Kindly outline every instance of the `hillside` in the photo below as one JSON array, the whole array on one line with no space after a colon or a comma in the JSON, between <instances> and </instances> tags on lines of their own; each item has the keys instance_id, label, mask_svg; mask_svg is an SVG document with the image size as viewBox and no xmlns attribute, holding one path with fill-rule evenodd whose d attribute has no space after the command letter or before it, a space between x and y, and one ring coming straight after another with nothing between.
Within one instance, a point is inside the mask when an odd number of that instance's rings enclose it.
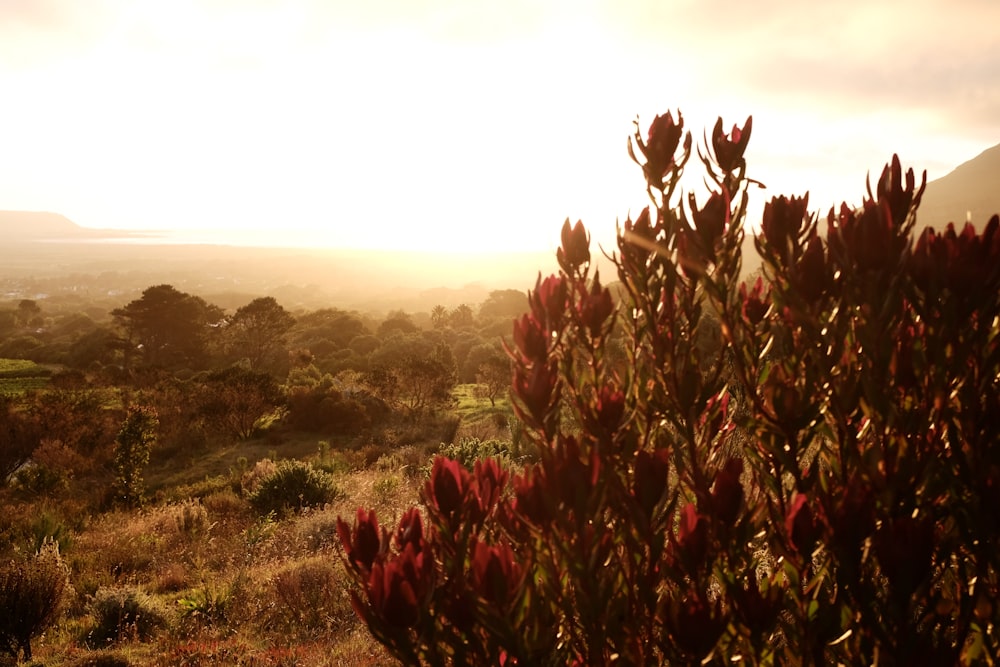
<instances>
[{"instance_id":1,"label":"hillside","mask_svg":"<svg viewBox=\"0 0 1000 667\"><path fill-rule=\"evenodd\" d=\"M1000 212L1000 144L986 150L976 157L960 165L947 175L928 183L918 215L918 227L929 226L939 229L944 227L949 222L954 222L958 225L964 224L968 216L977 229L981 229L992 215Z\"/></svg>"},{"instance_id":2,"label":"hillside","mask_svg":"<svg viewBox=\"0 0 1000 667\"><path fill-rule=\"evenodd\" d=\"M101 231L83 228L62 215L50 212L18 211L0 211L0 237L5 241L93 238L107 234Z\"/></svg>"}]
</instances>

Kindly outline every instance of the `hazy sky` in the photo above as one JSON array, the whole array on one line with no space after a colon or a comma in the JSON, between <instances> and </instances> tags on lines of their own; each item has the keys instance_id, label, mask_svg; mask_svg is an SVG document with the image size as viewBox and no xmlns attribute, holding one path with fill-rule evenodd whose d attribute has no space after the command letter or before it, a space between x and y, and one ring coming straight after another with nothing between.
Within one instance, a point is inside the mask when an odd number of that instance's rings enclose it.
<instances>
[{"instance_id":1,"label":"hazy sky","mask_svg":"<svg viewBox=\"0 0 1000 667\"><path fill-rule=\"evenodd\" d=\"M311 241L318 245L406 248L535 249L555 247L563 218L582 218L597 239L608 244L618 219L645 204L641 174L626 155L626 139L638 114L644 129L655 113L680 108L697 139L722 114L727 127L754 114L749 172L769 187L756 198L811 190L815 207L861 199L867 170L878 171L893 153L934 179L1000 141L1000 7L996 0L844 0L836 2L701 0L87 0L0 0L0 209L57 211L88 227L230 230L241 240Z\"/></svg>"}]
</instances>

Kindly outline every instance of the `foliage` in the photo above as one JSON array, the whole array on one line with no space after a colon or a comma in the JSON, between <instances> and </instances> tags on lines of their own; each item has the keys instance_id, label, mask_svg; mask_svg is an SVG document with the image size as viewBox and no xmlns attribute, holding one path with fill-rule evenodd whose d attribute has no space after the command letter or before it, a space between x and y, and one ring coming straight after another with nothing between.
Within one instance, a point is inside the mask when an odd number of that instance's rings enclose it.
<instances>
[{"instance_id":1,"label":"foliage","mask_svg":"<svg viewBox=\"0 0 1000 667\"><path fill-rule=\"evenodd\" d=\"M26 660L31 660L31 639L39 635L54 623L62 612L72 589L69 583L69 569L63 561L56 543L46 542L34 557L23 560L13 560L0 565L0 608L3 612L0 616L0 649L16 656L22 651Z\"/></svg>"},{"instance_id":2,"label":"foliage","mask_svg":"<svg viewBox=\"0 0 1000 667\"><path fill-rule=\"evenodd\" d=\"M250 496L249 500L252 507L262 516L273 512L280 515L310 507L323 506L336 498L339 492L331 475L315 468L310 463L299 461L281 461L271 475L262 481L259 486Z\"/></svg>"},{"instance_id":3,"label":"foliage","mask_svg":"<svg viewBox=\"0 0 1000 667\"><path fill-rule=\"evenodd\" d=\"M259 420L280 405L283 398L277 382L270 374L233 367L208 374L201 389L199 404L199 413L212 428L245 441L253 436Z\"/></svg>"},{"instance_id":4,"label":"foliage","mask_svg":"<svg viewBox=\"0 0 1000 667\"><path fill-rule=\"evenodd\" d=\"M232 317L227 320L225 329L227 344L231 352L239 358L246 358L251 371L256 371L273 368L282 355L286 334L295 323L295 319L272 297L260 297L239 308Z\"/></svg>"},{"instance_id":5,"label":"foliage","mask_svg":"<svg viewBox=\"0 0 1000 667\"><path fill-rule=\"evenodd\" d=\"M507 468L511 467L514 463L511 456L511 447L509 443L494 439L482 440L478 438L461 438L458 442L447 445L442 445L438 452L439 456L456 461L469 471L474 469L476 462L492 458Z\"/></svg>"},{"instance_id":6,"label":"foliage","mask_svg":"<svg viewBox=\"0 0 1000 667\"><path fill-rule=\"evenodd\" d=\"M317 383L310 385L302 385L289 388L286 401L287 407L286 422L295 429L309 432L346 435L355 434L370 426L373 417L385 412L384 404L366 391L343 386L327 374Z\"/></svg>"},{"instance_id":7,"label":"foliage","mask_svg":"<svg viewBox=\"0 0 1000 667\"><path fill-rule=\"evenodd\" d=\"M41 432L37 422L17 408L15 402L8 396L0 395L0 486L5 485L10 475L30 460L33 451L38 442Z\"/></svg>"},{"instance_id":8,"label":"foliage","mask_svg":"<svg viewBox=\"0 0 1000 667\"><path fill-rule=\"evenodd\" d=\"M93 603L94 626L88 634L88 639L91 645L99 647L115 642L129 639L148 640L160 631L165 629L171 624L171 615L165 606L154 598L133 587L118 587L116 588L101 588L96 592Z\"/></svg>"},{"instance_id":9,"label":"foliage","mask_svg":"<svg viewBox=\"0 0 1000 667\"><path fill-rule=\"evenodd\" d=\"M124 333L126 358L125 362L126 368L131 366L130 360L132 353L139 352L143 363L164 368L200 368L205 364L207 357L207 340L211 327L219 323L223 318L222 310L217 306L209 304L203 299L180 291L170 285L158 285L145 289L141 297L112 312L115 321Z\"/></svg>"},{"instance_id":10,"label":"foliage","mask_svg":"<svg viewBox=\"0 0 1000 667\"><path fill-rule=\"evenodd\" d=\"M142 472L150 457L150 452L155 441L158 422L156 411L149 406L135 406L129 410L116 438L114 461L116 476L115 483L116 501L131 507L141 503L144 490Z\"/></svg>"},{"instance_id":11,"label":"foliage","mask_svg":"<svg viewBox=\"0 0 1000 667\"><path fill-rule=\"evenodd\" d=\"M625 300L620 309L592 266L588 235L581 223L563 226L558 275L538 280L513 334L513 404L541 459L512 478L492 459L478 461L471 472L452 459L437 458L422 494L423 513L412 507L392 535L360 507L353 525L337 524L347 567L355 579L354 606L375 638L406 664L756 664L985 664L1000 652L1000 493L1000 218L994 215L980 235L971 227L911 235L923 187L894 158L858 209L844 205L827 215L825 240L805 198L774 197L766 206L755 245L763 260L763 278L750 286L739 281L749 186L744 156L752 121L725 134L721 118L698 152L711 193L701 203L677 190L693 146L680 114L656 116L644 139L637 130L629 151L643 170L652 206L622 225L614 260ZM610 348L620 334L627 343L624 363Z\"/></svg>"}]
</instances>

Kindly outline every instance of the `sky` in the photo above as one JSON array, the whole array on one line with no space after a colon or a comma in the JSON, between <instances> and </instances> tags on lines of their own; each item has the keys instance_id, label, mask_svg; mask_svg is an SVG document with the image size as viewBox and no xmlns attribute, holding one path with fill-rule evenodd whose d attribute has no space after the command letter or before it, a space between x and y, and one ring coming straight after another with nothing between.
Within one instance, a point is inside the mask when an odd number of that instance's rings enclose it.
<instances>
[{"instance_id":1,"label":"sky","mask_svg":"<svg viewBox=\"0 0 1000 667\"><path fill-rule=\"evenodd\" d=\"M656 114L680 109L697 142L721 115L727 128L754 115L748 173L768 187L753 193L752 217L772 195L810 193L812 207L824 211L839 201L860 202L868 172L876 176L893 154L933 180L1000 141L1000 3L995 0L756 0L317 0L0 0L0 209L55 211L86 227L173 230L178 236L238 243L453 251L542 250L556 247L563 219L582 219L596 242L611 248L617 223L647 204L641 172L627 156L626 143L637 118L643 133Z\"/></svg>"}]
</instances>

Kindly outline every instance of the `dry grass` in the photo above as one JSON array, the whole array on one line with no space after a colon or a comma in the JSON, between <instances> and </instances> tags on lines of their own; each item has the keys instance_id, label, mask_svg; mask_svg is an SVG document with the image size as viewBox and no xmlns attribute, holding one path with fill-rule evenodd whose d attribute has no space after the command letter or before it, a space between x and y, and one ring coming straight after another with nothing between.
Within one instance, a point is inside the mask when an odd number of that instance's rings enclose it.
<instances>
[{"instance_id":1,"label":"dry grass","mask_svg":"<svg viewBox=\"0 0 1000 667\"><path fill-rule=\"evenodd\" d=\"M337 551L336 522L339 516L352 523L357 507L374 508L390 530L405 510L416 502L423 479L415 470L427 462L412 445L388 456L384 454L369 468L335 475L344 495L332 504L279 520L255 517L231 485L195 499L171 502L137 511L113 511L80 522L67 555L77 593L68 615L36 645L36 660L57 667L92 665L358 665L370 666L395 664L367 632L350 607L349 581ZM163 631L144 641L129 639L106 647L89 646L86 637L95 625L93 600L99 589L133 585L168 610L171 622ZM31 505L21 504L12 514L25 522L31 515Z\"/></svg>"}]
</instances>

